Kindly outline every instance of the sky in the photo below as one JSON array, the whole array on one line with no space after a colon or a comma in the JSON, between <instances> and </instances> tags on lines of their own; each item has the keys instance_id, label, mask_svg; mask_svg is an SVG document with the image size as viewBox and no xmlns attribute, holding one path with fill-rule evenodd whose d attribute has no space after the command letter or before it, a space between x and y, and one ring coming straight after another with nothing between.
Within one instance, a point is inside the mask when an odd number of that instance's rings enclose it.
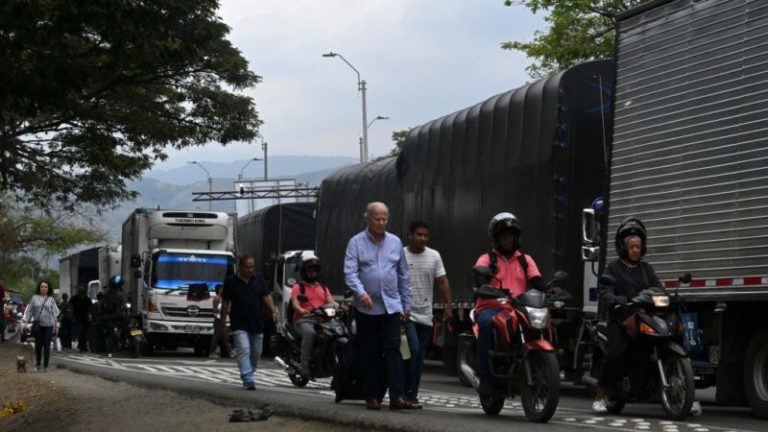
<instances>
[{"instance_id":1,"label":"sky","mask_svg":"<svg viewBox=\"0 0 768 432\"><path fill-rule=\"evenodd\" d=\"M543 19L521 6L506 7L500 0L222 0L219 16L232 28L228 39L241 50L253 72L263 77L263 81L245 92L254 99L263 124L260 131L267 142L270 155L359 156L359 138L362 134L362 102L355 72L339 58L323 58L322 54L331 51L341 54L356 68L367 83L367 109L369 122L379 115L390 119L375 121L369 128L369 153L372 158L389 152L393 146L391 138L392 131L411 128L524 84L530 79L524 69L530 62L523 53L500 49L500 43L510 40L530 40L536 30L545 28ZM192 160L223 162L262 156L260 144L232 144L225 147L213 143L203 147L169 152L169 159L154 168L165 170L181 166Z\"/></svg>"}]
</instances>

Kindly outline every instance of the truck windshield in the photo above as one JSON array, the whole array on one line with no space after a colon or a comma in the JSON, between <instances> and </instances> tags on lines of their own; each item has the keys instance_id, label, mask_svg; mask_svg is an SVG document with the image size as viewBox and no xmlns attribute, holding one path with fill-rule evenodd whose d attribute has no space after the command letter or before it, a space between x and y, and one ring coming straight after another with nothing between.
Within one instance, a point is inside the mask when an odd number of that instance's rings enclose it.
<instances>
[{"instance_id":1,"label":"truck windshield","mask_svg":"<svg viewBox=\"0 0 768 432\"><path fill-rule=\"evenodd\" d=\"M190 284L207 284L210 291L214 291L217 284L223 284L225 279L233 274L233 259L227 256L174 253L162 253L154 256L153 261L151 287L165 289L174 289L185 288Z\"/></svg>"}]
</instances>

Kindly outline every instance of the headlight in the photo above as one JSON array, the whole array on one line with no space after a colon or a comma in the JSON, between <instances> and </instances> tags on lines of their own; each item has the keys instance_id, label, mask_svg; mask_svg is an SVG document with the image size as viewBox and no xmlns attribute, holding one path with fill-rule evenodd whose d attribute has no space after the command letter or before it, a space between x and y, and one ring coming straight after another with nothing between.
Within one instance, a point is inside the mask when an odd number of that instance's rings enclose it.
<instances>
[{"instance_id":1,"label":"headlight","mask_svg":"<svg viewBox=\"0 0 768 432\"><path fill-rule=\"evenodd\" d=\"M333 307L326 307L322 309L324 313L327 317L335 317L336 315L336 309Z\"/></svg>"},{"instance_id":2,"label":"headlight","mask_svg":"<svg viewBox=\"0 0 768 432\"><path fill-rule=\"evenodd\" d=\"M531 322L532 327L539 329L545 328L547 323L548 317L548 309L544 308L538 308L526 307L527 312Z\"/></svg>"},{"instance_id":3,"label":"headlight","mask_svg":"<svg viewBox=\"0 0 768 432\"><path fill-rule=\"evenodd\" d=\"M655 307L668 307L670 303L669 298L667 295L654 295L653 298L653 302Z\"/></svg>"}]
</instances>

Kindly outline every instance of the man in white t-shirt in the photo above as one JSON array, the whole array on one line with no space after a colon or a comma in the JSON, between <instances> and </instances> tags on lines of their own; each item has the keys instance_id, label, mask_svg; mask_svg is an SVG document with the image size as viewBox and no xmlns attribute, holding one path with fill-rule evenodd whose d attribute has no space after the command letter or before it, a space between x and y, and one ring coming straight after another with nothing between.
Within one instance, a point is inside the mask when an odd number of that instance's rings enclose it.
<instances>
[{"instance_id":1,"label":"man in white t-shirt","mask_svg":"<svg viewBox=\"0 0 768 432\"><path fill-rule=\"evenodd\" d=\"M415 408L420 407L418 399L418 391L424 359L432 333L433 319L433 288L436 282L445 300L447 305L452 305L452 300L449 282L439 252L426 246L429 239L429 225L423 221L413 221L409 227L408 242L404 249L410 272L410 277L412 288L412 303L410 320L405 324L411 358L404 363L406 400ZM453 317L453 309L449 306L444 311L443 319L447 322L451 321Z\"/></svg>"}]
</instances>

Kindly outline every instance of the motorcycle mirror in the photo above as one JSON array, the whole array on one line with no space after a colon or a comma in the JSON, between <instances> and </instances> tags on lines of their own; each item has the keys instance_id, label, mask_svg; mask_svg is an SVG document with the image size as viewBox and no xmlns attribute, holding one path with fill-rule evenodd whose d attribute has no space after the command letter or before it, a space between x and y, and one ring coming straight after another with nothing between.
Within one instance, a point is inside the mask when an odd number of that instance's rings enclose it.
<instances>
[{"instance_id":1,"label":"motorcycle mirror","mask_svg":"<svg viewBox=\"0 0 768 432\"><path fill-rule=\"evenodd\" d=\"M615 286L617 282L615 278L610 275L604 274L599 277L599 281L601 285Z\"/></svg>"},{"instance_id":2,"label":"motorcycle mirror","mask_svg":"<svg viewBox=\"0 0 768 432\"><path fill-rule=\"evenodd\" d=\"M679 282L684 283L690 283L692 279L692 277L691 273L685 273L685 274L679 277L678 280Z\"/></svg>"},{"instance_id":3,"label":"motorcycle mirror","mask_svg":"<svg viewBox=\"0 0 768 432\"><path fill-rule=\"evenodd\" d=\"M307 302L309 300L307 296L305 294L301 294L298 296L298 300L301 302Z\"/></svg>"}]
</instances>

